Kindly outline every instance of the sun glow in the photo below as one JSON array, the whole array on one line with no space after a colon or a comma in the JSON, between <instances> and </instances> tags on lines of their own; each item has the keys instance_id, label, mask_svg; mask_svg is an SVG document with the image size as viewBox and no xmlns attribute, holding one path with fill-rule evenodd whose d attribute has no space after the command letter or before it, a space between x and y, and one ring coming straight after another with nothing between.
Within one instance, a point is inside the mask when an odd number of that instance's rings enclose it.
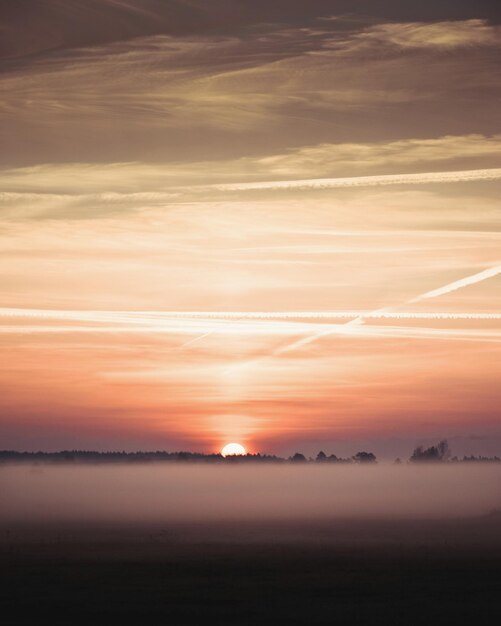
<instances>
[{"instance_id":1,"label":"sun glow","mask_svg":"<svg viewBox=\"0 0 501 626\"><path fill-rule=\"evenodd\" d=\"M241 444L235 443L229 443L222 448L221 453L223 457L235 455L243 455L247 454L246 450Z\"/></svg>"}]
</instances>

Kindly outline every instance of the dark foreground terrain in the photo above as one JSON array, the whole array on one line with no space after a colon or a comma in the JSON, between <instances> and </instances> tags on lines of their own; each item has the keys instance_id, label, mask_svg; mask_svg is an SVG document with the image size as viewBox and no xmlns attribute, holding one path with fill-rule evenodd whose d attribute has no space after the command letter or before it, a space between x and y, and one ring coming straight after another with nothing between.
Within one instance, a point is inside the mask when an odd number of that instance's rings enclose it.
<instances>
[{"instance_id":1,"label":"dark foreground terrain","mask_svg":"<svg viewBox=\"0 0 501 626\"><path fill-rule=\"evenodd\" d=\"M4 526L0 529L0 595L2 624L291 624L501 624L501 519L495 514L484 518L450 521L329 522L232 524L121 526L78 527L74 525Z\"/></svg>"}]
</instances>

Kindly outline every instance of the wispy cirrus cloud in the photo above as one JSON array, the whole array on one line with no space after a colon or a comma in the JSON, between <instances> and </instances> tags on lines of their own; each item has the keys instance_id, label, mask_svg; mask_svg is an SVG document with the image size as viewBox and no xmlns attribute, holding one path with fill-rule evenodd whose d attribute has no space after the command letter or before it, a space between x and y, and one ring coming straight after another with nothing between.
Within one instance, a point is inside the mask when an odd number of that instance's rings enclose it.
<instances>
[{"instance_id":1,"label":"wispy cirrus cloud","mask_svg":"<svg viewBox=\"0 0 501 626\"><path fill-rule=\"evenodd\" d=\"M234 135L251 140L262 152L279 153L299 145L335 142L373 137L376 126L382 138L390 139L395 122L406 127L406 137L421 136L425 127L432 128L432 135L457 134L457 128L465 124L469 133L475 132L464 110L475 111L476 132L486 132L495 116L488 97L499 97L499 87L491 80L496 68L490 49L500 43L499 29L479 19L449 22L363 23L317 22L306 28L266 23L247 32L215 36L157 34L73 48L61 49L11 64L0 76L3 143L8 149L3 162L28 162L70 161L76 144L83 160L112 161L125 150L136 160L174 161L179 153L193 161L209 147L219 160L235 153ZM406 116L406 104L413 103L414 116ZM96 152L95 141L99 135L104 140ZM31 128L30 121L36 112L37 124ZM196 128L200 142L189 131ZM250 142L244 152L252 152Z\"/></svg>"},{"instance_id":2,"label":"wispy cirrus cloud","mask_svg":"<svg viewBox=\"0 0 501 626\"><path fill-rule=\"evenodd\" d=\"M468 20L442 21L429 23L423 22L395 23L379 24L368 28L353 38L361 45L386 44L394 45L406 49L418 49L449 50L465 46L499 46L501 42L501 32L499 26L489 25L485 19L469 19Z\"/></svg>"},{"instance_id":3,"label":"wispy cirrus cloud","mask_svg":"<svg viewBox=\"0 0 501 626\"><path fill-rule=\"evenodd\" d=\"M353 172L366 172L374 169L381 173L390 169L412 168L433 166L442 168L444 163L479 163L490 164L500 162L501 146L501 135L487 136L472 134L464 136L448 136L422 139L412 138L386 142L330 144L325 143L312 146L307 146L281 154L267 156L253 160L263 173L267 171L276 175L299 176L309 173L316 173L316 178L327 174Z\"/></svg>"}]
</instances>

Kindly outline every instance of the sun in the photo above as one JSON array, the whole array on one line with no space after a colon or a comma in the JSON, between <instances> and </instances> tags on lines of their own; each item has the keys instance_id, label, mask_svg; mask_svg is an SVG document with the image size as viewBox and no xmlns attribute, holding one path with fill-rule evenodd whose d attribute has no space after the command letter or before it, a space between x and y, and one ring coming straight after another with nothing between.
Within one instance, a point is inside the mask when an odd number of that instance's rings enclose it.
<instances>
[{"instance_id":1,"label":"sun","mask_svg":"<svg viewBox=\"0 0 501 626\"><path fill-rule=\"evenodd\" d=\"M241 444L235 443L229 443L222 448L221 453L222 457L237 455L246 455L247 453L245 448Z\"/></svg>"}]
</instances>

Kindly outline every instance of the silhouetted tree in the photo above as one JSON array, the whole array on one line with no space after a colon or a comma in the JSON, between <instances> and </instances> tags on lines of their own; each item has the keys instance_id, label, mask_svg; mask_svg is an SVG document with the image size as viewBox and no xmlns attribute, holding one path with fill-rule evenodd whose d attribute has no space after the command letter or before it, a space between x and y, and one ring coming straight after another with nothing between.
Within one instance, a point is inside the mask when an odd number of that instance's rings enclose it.
<instances>
[{"instance_id":1,"label":"silhouetted tree","mask_svg":"<svg viewBox=\"0 0 501 626\"><path fill-rule=\"evenodd\" d=\"M359 463L372 463L376 462L376 456L372 453L364 451L360 451L352 457L354 461L355 461Z\"/></svg>"},{"instance_id":2,"label":"silhouetted tree","mask_svg":"<svg viewBox=\"0 0 501 626\"><path fill-rule=\"evenodd\" d=\"M298 463L306 462L306 458L303 454L299 453L296 453L290 458L291 462Z\"/></svg>"},{"instance_id":3,"label":"silhouetted tree","mask_svg":"<svg viewBox=\"0 0 501 626\"><path fill-rule=\"evenodd\" d=\"M496 456L491 457L477 456L464 456L461 462L478 462L493 463L497 463L501 462L501 461L500 457Z\"/></svg>"},{"instance_id":4,"label":"silhouetted tree","mask_svg":"<svg viewBox=\"0 0 501 626\"><path fill-rule=\"evenodd\" d=\"M414 451L410 459L411 462L443 462L447 460L450 454L448 443L446 440L441 440L436 446L432 446L428 448L424 448L423 446L418 446Z\"/></svg>"},{"instance_id":5,"label":"silhouetted tree","mask_svg":"<svg viewBox=\"0 0 501 626\"><path fill-rule=\"evenodd\" d=\"M327 458L326 454L322 451L320 451L317 456L316 458L316 462L324 462L328 459Z\"/></svg>"}]
</instances>

